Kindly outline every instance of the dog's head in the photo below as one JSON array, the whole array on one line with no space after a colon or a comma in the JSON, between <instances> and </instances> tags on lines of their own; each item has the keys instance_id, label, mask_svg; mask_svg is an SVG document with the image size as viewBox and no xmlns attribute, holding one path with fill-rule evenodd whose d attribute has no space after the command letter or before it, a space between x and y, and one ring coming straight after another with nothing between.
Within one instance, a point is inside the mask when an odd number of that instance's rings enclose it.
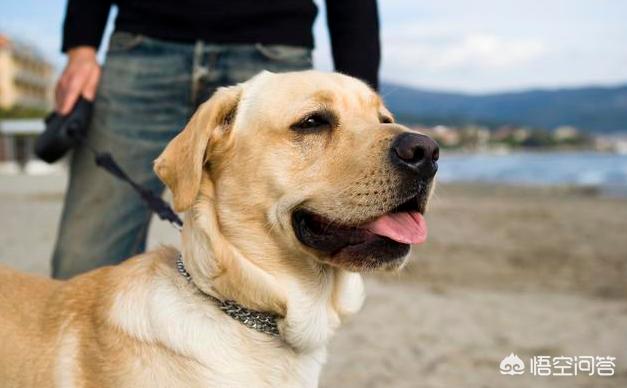
<instances>
[{"instance_id":1,"label":"dog's head","mask_svg":"<svg viewBox=\"0 0 627 388\"><path fill-rule=\"evenodd\" d=\"M200 106L188 125L168 146L156 162L155 171L172 191L176 210L183 211L203 201L213 204L203 210L214 212L222 235L262 254L266 247L289 259L304 258L354 271L400 267L409 251L411 244L420 244L426 237L426 225L423 217L437 168L438 146L433 140L397 124L376 93L360 81L344 75L307 71L278 74L264 72L243 84L218 90L210 100Z\"/></svg>"}]
</instances>

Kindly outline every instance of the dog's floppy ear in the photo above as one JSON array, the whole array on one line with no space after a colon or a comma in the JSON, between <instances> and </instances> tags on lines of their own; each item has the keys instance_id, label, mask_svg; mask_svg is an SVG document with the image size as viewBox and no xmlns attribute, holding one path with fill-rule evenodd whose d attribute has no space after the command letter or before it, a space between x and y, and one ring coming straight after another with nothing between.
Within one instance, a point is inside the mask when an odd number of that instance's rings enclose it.
<instances>
[{"instance_id":1,"label":"dog's floppy ear","mask_svg":"<svg viewBox=\"0 0 627 388\"><path fill-rule=\"evenodd\" d=\"M189 209L199 192L203 169L208 151L208 146L214 136L224 133L228 129L236 111L241 94L241 85L218 89L208 101L199 106L188 124L167 146L154 163L154 171L172 192L175 211L183 211Z\"/></svg>"}]
</instances>

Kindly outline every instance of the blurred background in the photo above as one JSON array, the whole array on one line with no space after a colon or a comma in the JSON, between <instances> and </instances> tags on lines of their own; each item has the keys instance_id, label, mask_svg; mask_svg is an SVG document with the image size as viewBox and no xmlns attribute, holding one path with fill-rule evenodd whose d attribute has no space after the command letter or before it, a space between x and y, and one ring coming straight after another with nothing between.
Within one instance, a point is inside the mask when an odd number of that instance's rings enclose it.
<instances>
[{"instance_id":1,"label":"blurred background","mask_svg":"<svg viewBox=\"0 0 627 388\"><path fill-rule=\"evenodd\" d=\"M381 94L398 120L437 139L443 148L437 189L428 218L430 241L413 252L414 256L402 274L367 276L368 298L363 312L341 330L331 347L329 361L322 378L323 387L627 387L627 161L627 2L615 0L475 1L380 0L383 59ZM33 139L43 129L42 118L52 107L52 87L66 60L59 52L65 0L0 0L0 210L4 221L0 227L0 263L46 276L67 177L64 161L51 167L33 159ZM501 375L499 362L513 352L527 364L533 356L616 356L614 376L565 376ZM317 46L314 55L316 68L327 70L333 68L323 15L319 15L315 28ZM151 230L150 245L178 242L177 233L157 220Z\"/></svg>"}]
</instances>

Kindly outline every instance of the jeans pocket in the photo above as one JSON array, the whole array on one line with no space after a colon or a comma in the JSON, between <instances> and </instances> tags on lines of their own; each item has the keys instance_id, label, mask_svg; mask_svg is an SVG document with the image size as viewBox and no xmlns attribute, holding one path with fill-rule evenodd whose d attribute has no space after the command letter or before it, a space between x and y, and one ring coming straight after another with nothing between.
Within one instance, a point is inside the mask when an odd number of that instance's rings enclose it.
<instances>
[{"instance_id":1,"label":"jeans pocket","mask_svg":"<svg viewBox=\"0 0 627 388\"><path fill-rule=\"evenodd\" d=\"M312 61L312 54L310 48L298 46L280 45L268 45L259 43L255 45L256 51L266 60L279 63L299 65L311 65Z\"/></svg>"},{"instance_id":2,"label":"jeans pocket","mask_svg":"<svg viewBox=\"0 0 627 388\"><path fill-rule=\"evenodd\" d=\"M108 54L113 53L123 52L127 52L132 50L137 47L143 42L145 37L139 34L120 31L112 33L107 51Z\"/></svg>"}]
</instances>

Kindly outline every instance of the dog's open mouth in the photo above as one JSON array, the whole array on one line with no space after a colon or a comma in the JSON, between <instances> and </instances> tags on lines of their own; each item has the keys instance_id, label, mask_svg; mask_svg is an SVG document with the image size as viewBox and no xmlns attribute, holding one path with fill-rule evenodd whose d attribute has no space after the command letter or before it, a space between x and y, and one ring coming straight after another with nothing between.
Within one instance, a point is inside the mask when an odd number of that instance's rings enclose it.
<instances>
[{"instance_id":1,"label":"dog's open mouth","mask_svg":"<svg viewBox=\"0 0 627 388\"><path fill-rule=\"evenodd\" d=\"M392 210L360 225L342 225L305 209L301 209L294 212L292 220L294 230L300 242L307 246L334 256L349 250L353 255L357 252L375 255L382 260L398 258L399 255L405 255L409 249L409 244L419 244L425 242L427 235L427 226L423 216L424 208L424 202L419 196L415 196Z\"/></svg>"}]
</instances>

